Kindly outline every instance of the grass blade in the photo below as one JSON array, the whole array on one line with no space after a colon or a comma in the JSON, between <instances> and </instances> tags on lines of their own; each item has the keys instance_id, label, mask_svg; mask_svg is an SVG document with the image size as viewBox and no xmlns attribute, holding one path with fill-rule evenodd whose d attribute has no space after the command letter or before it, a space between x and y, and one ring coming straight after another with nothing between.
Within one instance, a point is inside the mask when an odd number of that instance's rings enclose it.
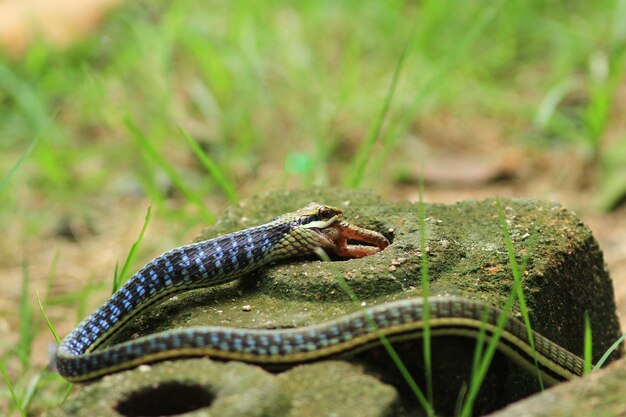
<instances>
[{"instance_id":1,"label":"grass blade","mask_svg":"<svg viewBox=\"0 0 626 417\"><path fill-rule=\"evenodd\" d=\"M595 365L593 369L595 371L601 368L609 357L619 346L626 338L626 333L625 333L615 342L607 350L600 359Z\"/></svg>"},{"instance_id":2,"label":"grass blade","mask_svg":"<svg viewBox=\"0 0 626 417\"><path fill-rule=\"evenodd\" d=\"M425 81L421 83L416 91L414 100L409 109L403 112L404 116L382 139L382 145L383 151L379 153L376 163L377 173L383 164L387 162L387 158L394 154L391 149L398 138L410 129L411 125L415 122L415 116L423 105L430 97L437 87L445 83L445 78L451 71L459 66L464 59L472 59L468 56L472 51L472 47L488 29L489 23L493 22L509 0L502 0L497 3L492 2L486 3L481 12L474 20L471 26L465 35L454 48L448 51L437 66L427 75L423 77Z\"/></svg>"},{"instance_id":3,"label":"grass blade","mask_svg":"<svg viewBox=\"0 0 626 417\"><path fill-rule=\"evenodd\" d=\"M127 256L124 264L118 275L117 268L118 264L116 263L113 286L113 293L118 290L122 283L121 281L125 278L131 265L135 258L139 247L142 241L151 217L151 206L149 206L139 235L135 242L132 245Z\"/></svg>"},{"instance_id":4,"label":"grass blade","mask_svg":"<svg viewBox=\"0 0 626 417\"><path fill-rule=\"evenodd\" d=\"M120 261L116 260L114 271L113 281L112 286L112 294L115 293L120 286L119 262Z\"/></svg>"},{"instance_id":5,"label":"grass blade","mask_svg":"<svg viewBox=\"0 0 626 417\"><path fill-rule=\"evenodd\" d=\"M32 381L24 396L22 404L24 410L28 410L31 402L37 392L37 391L43 372L38 372L34 381ZM38 290L35 289L37 299L40 311L45 321L57 344L61 344L61 339L55 329L46 313L41 300ZM63 401L69 396L74 385L75 384L69 383L66 393L64 394ZM54 364L53 363L54 359L52 359L47 368L48 371L53 368ZM58 258L56 256L53 265L56 265Z\"/></svg>"},{"instance_id":6,"label":"grass blade","mask_svg":"<svg viewBox=\"0 0 626 417\"><path fill-rule=\"evenodd\" d=\"M36 289L35 291L40 311L48 327L56 341L58 345L59 344L61 343L61 340L54 328L45 311L40 298L38 290Z\"/></svg>"},{"instance_id":7,"label":"grass blade","mask_svg":"<svg viewBox=\"0 0 626 417\"><path fill-rule=\"evenodd\" d=\"M231 203L238 203L238 197L234 187L226 178L222 173L218 165L212 160L209 157L200 146L186 131L179 127L179 131L186 140L191 148L206 170L212 177L218 185L227 195Z\"/></svg>"},{"instance_id":8,"label":"grass blade","mask_svg":"<svg viewBox=\"0 0 626 417\"><path fill-rule=\"evenodd\" d=\"M488 313L489 312L485 311L482 317L482 321L483 325L481 326L480 330L476 339L476 344L474 352L472 367L473 371L479 369L480 364L483 353L484 348L487 344L485 342L487 338L486 331L487 330L486 325L488 318Z\"/></svg>"},{"instance_id":9,"label":"grass blade","mask_svg":"<svg viewBox=\"0 0 626 417\"><path fill-rule=\"evenodd\" d=\"M38 134L42 134L51 135L56 138L63 136L62 132L52 116L50 110L39 94L37 90L33 88L32 81L22 78L7 66L0 62L0 88L4 91L9 93L14 99L18 108L22 111L25 117L30 123Z\"/></svg>"},{"instance_id":10,"label":"grass blade","mask_svg":"<svg viewBox=\"0 0 626 417\"><path fill-rule=\"evenodd\" d=\"M26 390L23 395L20 409L23 410L26 415L28 415L30 406L34 398L38 391L39 385L41 381L44 371L38 371L35 375L31 380Z\"/></svg>"},{"instance_id":11,"label":"grass blade","mask_svg":"<svg viewBox=\"0 0 626 417\"><path fill-rule=\"evenodd\" d=\"M421 272L422 296L424 300L423 307L423 336L422 340L423 346L423 355L426 377L427 397L430 404L434 407L434 402L432 380L431 336L430 327L430 305L428 301L430 291L429 286L428 251L426 240L426 223L425 204L423 200L424 186L423 176L421 174L419 184L419 202L418 206L419 226Z\"/></svg>"},{"instance_id":12,"label":"grass blade","mask_svg":"<svg viewBox=\"0 0 626 417\"><path fill-rule=\"evenodd\" d=\"M429 417L434 416L434 412L433 408L424 395L397 353L389 341L376 325L372 318L365 314L362 316L374 330L382 345L389 355L414 394L426 412ZM361 302L357 296L346 281L343 276L337 275L338 282L340 286L348 295L352 301L362 309ZM314 253L327 263L331 261L327 254L321 248L317 248Z\"/></svg>"},{"instance_id":13,"label":"grass blade","mask_svg":"<svg viewBox=\"0 0 626 417\"><path fill-rule=\"evenodd\" d=\"M26 370L30 363L31 352L34 339L34 331L29 294L29 280L28 263L26 259L25 259L22 266L22 283L20 303L20 322L18 350L18 354L21 361L22 369Z\"/></svg>"},{"instance_id":14,"label":"grass blade","mask_svg":"<svg viewBox=\"0 0 626 417\"><path fill-rule=\"evenodd\" d=\"M511 291L502 309L492 336L490 338L484 355L478 367L473 371L467 396L463 405L460 416L463 417L470 417L472 414L473 406L496 351L501 337L516 298L516 293Z\"/></svg>"},{"instance_id":15,"label":"grass blade","mask_svg":"<svg viewBox=\"0 0 626 417\"><path fill-rule=\"evenodd\" d=\"M15 405L18 409L21 416L25 417L26 415L20 405L20 403L15 392L12 384L4 368L4 366L0 365L0 373L2 373L2 375L9 390L12 398Z\"/></svg>"},{"instance_id":16,"label":"grass blade","mask_svg":"<svg viewBox=\"0 0 626 417\"><path fill-rule=\"evenodd\" d=\"M513 246L506 222L506 217L499 198L497 198L496 201L502 231L507 249L509 262L513 276L514 282L514 287L520 307L520 311L526 328L528 340L530 345L538 379L539 387L543 392L544 386L539 367L532 328L530 321L527 304L523 293L521 271L517 263Z\"/></svg>"},{"instance_id":17,"label":"grass blade","mask_svg":"<svg viewBox=\"0 0 626 417\"><path fill-rule=\"evenodd\" d=\"M71 393L74 387L74 384L69 382L63 397L62 402L65 402Z\"/></svg>"},{"instance_id":18,"label":"grass blade","mask_svg":"<svg viewBox=\"0 0 626 417\"><path fill-rule=\"evenodd\" d=\"M588 375L592 369L592 334L588 311L585 311L584 316L584 370L584 375Z\"/></svg>"},{"instance_id":19,"label":"grass blade","mask_svg":"<svg viewBox=\"0 0 626 417\"><path fill-rule=\"evenodd\" d=\"M39 136L33 140L25 152L24 152L5 176L4 178L0 179L0 192L5 187L11 178L17 171L24 162L33 151L37 145L39 141Z\"/></svg>"},{"instance_id":20,"label":"grass blade","mask_svg":"<svg viewBox=\"0 0 626 417\"><path fill-rule=\"evenodd\" d=\"M387 94L379 113L366 139L361 145L351 166L348 175L346 185L353 188L357 188L361 186L363 180L364 172L375 144L379 137L382 127L390 108L392 99L395 93L399 78L407 56L415 37L417 22L415 22L412 28L406 43L397 62Z\"/></svg>"},{"instance_id":21,"label":"grass blade","mask_svg":"<svg viewBox=\"0 0 626 417\"><path fill-rule=\"evenodd\" d=\"M206 208L200 196L191 189L176 171L158 152L155 148L129 117L125 117L125 123L132 136L142 150L164 171L175 186L182 192L186 199L196 205L199 211L207 223L213 223L215 217Z\"/></svg>"},{"instance_id":22,"label":"grass blade","mask_svg":"<svg viewBox=\"0 0 626 417\"><path fill-rule=\"evenodd\" d=\"M463 399L464 399L466 394L467 394L468 387L467 383L463 382L459 391L455 405L455 407L452 415L455 416L460 416L463 404Z\"/></svg>"},{"instance_id":23,"label":"grass blade","mask_svg":"<svg viewBox=\"0 0 626 417\"><path fill-rule=\"evenodd\" d=\"M46 152L37 152L37 161L40 168L45 172L46 178L58 186L63 187L67 185L70 178L68 174L60 160L57 147L66 136L55 119L56 108L34 84L39 84L31 79L21 77L10 67L0 61L0 90L14 99L16 108L22 115L34 136L39 137L45 135L46 140L41 142L41 146L46 147ZM51 140L55 143L49 144L45 144Z\"/></svg>"},{"instance_id":24,"label":"grass blade","mask_svg":"<svg viewBox=\"0 0 626 417\"><path fill-rule=\"evenodd\" d=\"M539 105L533 121L534 125L541 129L547 129L552 119L557 110L559 105L565 97L577 88L579 83L572 78L568 78L549 89Z\"/></svg>"},{"instance_id":25,"label":"grass blade","mask_svg":"<svg viewBox=\"0 0 626 417\"><path fill-rule=\"evenodd\" d=\"M511 238L506 223L506 219L499 199L496 200L503 235L507 249L509 261L514 280L513 287L502 309L493 334L490 338L487 348L478 368L476 368L477 356L475 355L473 372L467 397L460 414L463 417L468 417L472 415L473 405L486 375L511 312L516 298L519 302L531 347L531 348L540 387L543 391L544 386L539 370L535 347L526 304L521 285L521 275L519 266L516 260ZM524 268L527 260L524 260Z\"/></svg>"}]
</instances>

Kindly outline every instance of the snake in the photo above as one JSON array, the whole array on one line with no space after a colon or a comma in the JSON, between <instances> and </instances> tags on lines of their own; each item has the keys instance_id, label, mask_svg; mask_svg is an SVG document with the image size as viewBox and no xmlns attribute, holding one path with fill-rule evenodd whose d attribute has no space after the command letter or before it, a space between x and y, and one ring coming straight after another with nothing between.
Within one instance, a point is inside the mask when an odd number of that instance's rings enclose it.
<instances>
[{"instance_id":1,"label":"snake","mask_svg":"<svg viewBox=\"0 0 626 417\"><path fill-rule=\"evenodd\" d=\"M301 327L270 329L257 329L210 326L189 327L160 332L109 346L104 346L131 318L180 292L226 283L276 261L313 254L321 249L340 258L360 258L373 255L387 248L391 244L383 234L345 222L342 209L318 203L312 203L303 208L280 216L265 224L173 249L157 257L139 270L99 308L76 326L61 342L55 352L55 365L60 375L70 382L88 382L112 373L163 360L190 357L207 356L212 359L241 361L267 367L287 367L325 359L347 357L380 345L384 336L391 342L421 338L427 325L431 336L457 336L488 340L492 337L500 337L496 348L529 372L541 375L544 384L549 386L584 374L584 360L536 331L528 331L524 323L511 315L503 327L499 323L502 311L496 307L476 300L453 296L440 296L409 298L376 305L328 321ZM425 319L425 304L428 303L428 323Z\"/></svg>"}]
</instances>

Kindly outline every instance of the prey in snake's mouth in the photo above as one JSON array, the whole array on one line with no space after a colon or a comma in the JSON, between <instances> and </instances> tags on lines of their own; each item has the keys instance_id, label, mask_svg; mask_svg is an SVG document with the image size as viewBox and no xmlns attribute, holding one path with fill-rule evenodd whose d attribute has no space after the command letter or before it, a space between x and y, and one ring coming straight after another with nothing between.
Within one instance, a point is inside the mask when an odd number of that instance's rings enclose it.
<instances>
[{"instance_id":1,"label":"prey in snake's mouth","mask_svg":"<svg viewBox=\"0 0 626 417\"><path fill-rule=\"evenodd\" d=\"M341 220L337 220L323 229L313 228L317 233L321 235L328 244L325 248L330 250L340 257L351 258L359 258L372 255L388 247L391 242L381 234L377 232L359 227Z\"/></svg>"}]
</instances>

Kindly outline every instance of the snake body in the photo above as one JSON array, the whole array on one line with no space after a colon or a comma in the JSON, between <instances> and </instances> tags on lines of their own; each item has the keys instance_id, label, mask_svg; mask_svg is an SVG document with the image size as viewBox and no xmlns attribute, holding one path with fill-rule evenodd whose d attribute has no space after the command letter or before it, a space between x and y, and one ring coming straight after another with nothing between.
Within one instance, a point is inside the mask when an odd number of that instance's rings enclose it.
<instances>
[{"instance_id":1,"label":"snake body","mask_svg":"<svg viewBox=\"0 0 626 417\"><path fill-rule=\"evenodd\" d=\"M285 366L355 353L380 344L380 333L393 341L421 337L424 326L423 313L424 301L429 303L429 324L432 335L454 335L475 337L482 332L488 339L496 331L500 310L476 301L452 297L437 297L403 300L379 305L323 323L294 329L241 329L205 326L180 329L158 333L97 350L100 345L114 334L132 317L176 293L196 288L216 285L230 281L274 261L312 253L319 247L345 257L362 257L378 252L390 243L378 233L349 224L341 220L342 210L313 203L302 209L279 217L267 224L174 249L156 258L141 269L119 290L97 310L78 325L60 344L54 357L59 373L69 381L82 382L142 364L176 357L203 356L227 360L237 360L269 366ZM537 368L548 385L583 374L584 360L539 334L533 331L535 349L533 353L524 323L510 316L501 334L498 349L534 373ZM370 246L348 244L348 240L357 240Z\"/></svg>"}]
</instances>

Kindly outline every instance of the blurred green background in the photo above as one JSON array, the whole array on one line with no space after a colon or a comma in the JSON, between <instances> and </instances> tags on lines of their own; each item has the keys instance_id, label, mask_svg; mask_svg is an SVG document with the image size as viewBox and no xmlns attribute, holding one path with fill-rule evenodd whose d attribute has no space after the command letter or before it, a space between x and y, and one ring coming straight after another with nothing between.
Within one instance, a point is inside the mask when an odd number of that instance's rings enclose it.
<instances>
[{"instance_id":1,"label":"blurred green background","mask_svg":"<svg viewBox=\"0 0 626 417\"><path fill-rule=\"evenodd\" d=\"M446 154L479 156L486 172L495 159L499 168L468 184L487 192L544 197L553 195L596 213L616 208L626 193L626 88L625 82L626 0L568 1L323 1L152 1L125 2L106 18L102 26L72 46L59 51L40 38L19 58L0 58L0 179L0 229L5 231L0 247L0 289L9 288L0 312L8 336L0 348L0 362L15 385L21 407L38 413L62 399L65 388L53 377L39 376L46 359L44 342L34 350L38 339L51 339L26 286L30 275L66 332L85 311L86 297L96 288L95 306L106 297L115 263L101 263L100 251L106 259L123 257L130 240L107 234L107 229L125 227L136 237L147 206L153 206L158 243L145 249L147 253L174 246L219 216L223 208L248 196L273 189L335 186L371 188L390 198L414 198L420 171L429 179L428 161ZM462 168L442 166L457 173L452 185L441 186L436 176L427 182L427 192L467 195ZM18 413L7 389L0 392L0 412ZM73 274L63 263L81 263L76 273L94 276L89 282L72 280ZM70 255L72 243L86 252Z\"/></svg>"}]
</instances>

